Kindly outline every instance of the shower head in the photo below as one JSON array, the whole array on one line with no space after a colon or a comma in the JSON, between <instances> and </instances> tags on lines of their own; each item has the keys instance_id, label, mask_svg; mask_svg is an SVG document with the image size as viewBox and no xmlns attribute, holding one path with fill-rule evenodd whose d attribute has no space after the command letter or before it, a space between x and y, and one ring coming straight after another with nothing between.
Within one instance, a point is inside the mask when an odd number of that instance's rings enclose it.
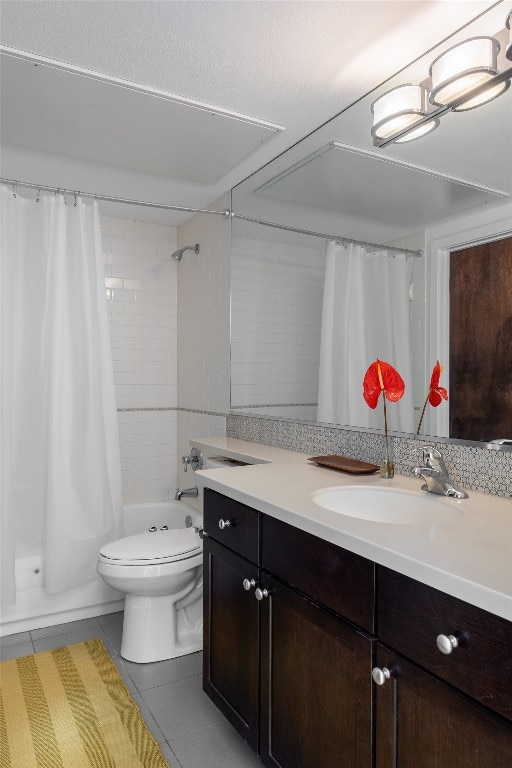
<instances>
[{"instance_id":1,"label":"shower head","mask_svg":"<svg viewBox=\"0 0 512 768\"><path fill-rule=\"evenodd\" d=\"M200 251L200 245L195 243L195 246L185 246L180 249L176 250L171 256L178 262L180 262L182 258L184 252L188 250L193 250L197 255Z\"/></svg>"}]
</instances>

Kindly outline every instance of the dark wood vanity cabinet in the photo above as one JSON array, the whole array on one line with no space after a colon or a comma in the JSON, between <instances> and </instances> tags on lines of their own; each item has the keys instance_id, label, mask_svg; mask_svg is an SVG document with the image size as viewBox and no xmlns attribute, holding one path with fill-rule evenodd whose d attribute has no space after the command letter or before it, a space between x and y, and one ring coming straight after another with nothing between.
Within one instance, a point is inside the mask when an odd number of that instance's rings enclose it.
<instances>
[{"instance_id":1,"label":"dark wood vanity cabinet","mask_svg":"<svg viewBox=\"0 0 512 768\"><path fill-rule=\"evenodd\" d=\"M274 768L372 768L372 670L374 638L336 615L328 606L343 605L346 611L360 617L363 623L373 625L374 564L288 526L261 515L206 488L205 492L204 525L207 536L204 540L204 690L251 746L259 752L262 764ZM251 528L254 548L248 550L247 533ZM287 534L298 535L292 543L287 541ZM272 564L276 573L271 573L263 567ZM353 569L351 577L346 569L348 561ZM239 556L240 549L253 560Z\"/></svg>"},{"instance_id":2,"label":"dark wood vanity cabinet","mask_svg":"<svg viewBox=\"0 0 512 768\"><path fill-rule=\"evenodd\" d=\"M512 768L512 623L386 568L378 567L377 615L379 640L388 645L378 645L376 668L387 673L376 687L376 768L446 768ZM448 653L440 651L436 643L439 636L441 645Z\"/></svg>"},{"instance_id":3,"label":"dark wood vanity cabinet","mask_svg":"<svg viewBox=\"0 0 512 768\"><path fill-rule=\"evenodd\" d=\"M442 768L512 768L512 623L447 595L206 489L205 494L205 588L204 689L254 749L267 768ZM444 655L436 646L439 633L456 639L452 652ZM379 684L372 681L372 669Z\"/></svg>"},{"instance_id":4,"label":"dark wood vanity cabinet","mask_svg":"<svg viewBox=\"0 0 512 768\"><path fill-rule=\"evenodd\" d=\"M377 648L377 664L380 669L389 670L390 676L383 685L376 686L375 724L376 768L485 768L510 768L512 764L512 724L501 718L422 669L402 656L379 644Z\"/></svg>"},{"instance_id":5,"label":"dark wood vanity cabinet","mask_svg":"<svg viewBox=\"0 0 512 768\"><path fill-rule=\"evenodd\" d=\"M259 605L254 595L254 587L258 584L260 571L259 566L260 518L259 513L205 488L204 521L205 537L203 541L204 563L203 571L204 585L204 621L203 688L231 723L254 749L258 750L259 716L259 660L260 616ZM239 556L242 551L246 557Z\"/></svg>"},{"instance_id":6,"label":"dark wood vanity cabinet","mask_svg":"<svg viewBox=\"0 0 512 768\"><path fill-rule=\"evenodd\" d=\"M355 768L372 768L372 696L371 673L374 640L263 571L260 586L269 593L262 601L261 624L261 707L260 760L270 768L337 768L344 766Z\"/></svg>"},{"instance_id":7,"label":"dark wood vanity cabinet","mask_svg":"<svg viewBox=\"0 0 512 768\"><path fill-rule=\"evenodd\" d=\"M512 722L512 623L506 620L384 567L378 567L378 635L381 642L392 648L476 701ZM452 637L455 647L448 646L449 653L440 652L437 642L439 636L441 644Z\"/></svg>"}]
</instances>

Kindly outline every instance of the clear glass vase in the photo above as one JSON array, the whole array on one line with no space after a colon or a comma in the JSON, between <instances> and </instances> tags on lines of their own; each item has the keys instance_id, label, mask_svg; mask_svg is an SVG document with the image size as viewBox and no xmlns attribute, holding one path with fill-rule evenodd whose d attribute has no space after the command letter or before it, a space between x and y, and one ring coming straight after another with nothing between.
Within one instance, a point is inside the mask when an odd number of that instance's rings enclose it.
<instances>
[{"instance_id":1,"label":"clear glass vase","mask_svg":"<svg viewBox=\"0 0 512 768\"><path fill-rule=\"evenodd\" d=\"M382 451L380 463L380 477L383 478L389 479L394 477L394 466L393 447L392 440L388 437L386 437Z\"/></svg>"}]
</instances>

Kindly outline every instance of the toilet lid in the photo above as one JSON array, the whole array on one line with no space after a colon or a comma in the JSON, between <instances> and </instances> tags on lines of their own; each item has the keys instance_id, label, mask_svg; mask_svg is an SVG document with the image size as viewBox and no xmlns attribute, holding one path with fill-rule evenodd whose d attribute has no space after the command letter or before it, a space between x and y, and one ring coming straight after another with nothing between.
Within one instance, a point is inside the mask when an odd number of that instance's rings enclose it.
<instances>
[{"instance_id":1,"label":"toilet lid","mask_svg":"<svg viewBox=\"0 0 512 768\"><path fill-rule=\"evenodd\" d=\"M168 561L175 558L181 559L185 556L190 556L200 551L201 547L195 528L181 528L165 531L147 532L127 537L104 545L100 551L100 555L108 559L128 562L133 561Z\"/></svg>"}]
</instances>

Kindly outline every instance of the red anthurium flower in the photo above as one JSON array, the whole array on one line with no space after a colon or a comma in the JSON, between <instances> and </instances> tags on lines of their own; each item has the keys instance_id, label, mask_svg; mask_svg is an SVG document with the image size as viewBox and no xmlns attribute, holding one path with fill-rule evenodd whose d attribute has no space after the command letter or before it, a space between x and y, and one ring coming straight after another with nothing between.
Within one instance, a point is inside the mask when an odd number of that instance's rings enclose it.
<instances>
[{"instance_id":1,"label":"red anthurium flower","mask_svg":"<svg viewBox=\"0 0 512 768\"><path fill-rule=\"evenodd\" d=\"M426 409L427 403L430 403L434 408L440 405L443 399L448 401L448 392L444 387L440 387L439 384L440 376L442 372L442 367L437 360L432 372L429 389L426 397L416 433L419 434Z\"/></svg>"},{"instance_id":2,"label":"red anthurium flower","mask_svg":"<svg viewBox=\"0 0 512 768\"><path fill-rule=\"evenodd\" d=\"M398 371L387 362L378 359L369 366L363 381L363 396L368 405L374 410L377 406L381 393L384 393L385 398L392 402L396 402L403 397L405 389L405 385L403 380Z\"/></svg>"},{"instance_id":3,"label":"red anthurium flower","mask_svg":"<svg viewBox=\"0 0 512 768\"><path fill-rule=\"evenodd\" d=\"M441 399L448 400L448 393L446 389L439 386L440 375L441 375L443 369L438 360L433 368L428 395L428 401L433 407L437 407L443 400Z\"/></svg>"}]
</instances>

